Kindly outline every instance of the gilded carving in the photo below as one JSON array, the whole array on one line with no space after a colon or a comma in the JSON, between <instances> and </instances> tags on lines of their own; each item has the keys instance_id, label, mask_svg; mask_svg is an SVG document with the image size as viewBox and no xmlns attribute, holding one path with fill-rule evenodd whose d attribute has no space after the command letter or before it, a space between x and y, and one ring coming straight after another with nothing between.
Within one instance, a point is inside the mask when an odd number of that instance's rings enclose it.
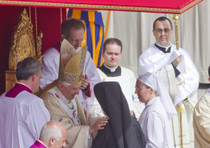
<instances>
[{"instance_id":1,"label":"gilded carving","mask_svg":"<svg viewBox=\"0 0 210 148\"><path fill-rule=\"evenodd\" d=\"M30 56L35 57L36 57L36 52L34 39L33 34L33 26L29 17L28 16L26 9L24 9L22 13L18 16L18 21L12 38L11 45L12 43L11 48L9 54L9 69L12 70L16 70L16 66L18 62L23 60L25 58Z\"/></svg>"}]
</instances>

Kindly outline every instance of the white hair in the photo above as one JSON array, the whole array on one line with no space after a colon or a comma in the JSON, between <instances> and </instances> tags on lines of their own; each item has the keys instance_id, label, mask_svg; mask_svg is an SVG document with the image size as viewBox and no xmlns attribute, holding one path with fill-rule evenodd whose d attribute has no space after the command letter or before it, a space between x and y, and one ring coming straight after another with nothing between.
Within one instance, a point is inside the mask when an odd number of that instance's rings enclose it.
<instances>
[{"instance_id":1,"label":"white hair","mask_svg":"<svg viewBox=\"0 0 210 148\"><path fill-rule=\"evenodd\" d=\"M46 123L43 127L40 134L40 139L42 139L46 141L49 141L51 137L54 137L56 140L57 141L61 139L62 137L62 132L60 128L61 127L59 127L56 125L49 125Z\"/></svg>"},{"instance_id":2,"label":"white hair","mask_svg":"<svg viewBox=\"0 0 210 148\"><path fill-rule=\"evenodd\" d=\"M58 80L60 81L57 82L61 83L66 87L68 87L69 85L73 85L67 82Z\"/></svg>"}]
</instances>

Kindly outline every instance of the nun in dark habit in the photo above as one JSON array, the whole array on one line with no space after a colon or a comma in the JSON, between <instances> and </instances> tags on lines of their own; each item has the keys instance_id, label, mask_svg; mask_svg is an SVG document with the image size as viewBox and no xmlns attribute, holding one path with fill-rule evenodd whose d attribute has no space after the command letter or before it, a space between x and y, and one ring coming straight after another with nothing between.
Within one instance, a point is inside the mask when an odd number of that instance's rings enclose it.
<instances>
[{"instance_id":1,"label":"nun in dark habit","mask_svg":"<svg viewBox=\"0 0 210 148\"><path fill-rule=\"evenodd\" d=\"M109 118L108 123L104 128L104 130L100 130L97 135L93 142L92 147L93 148L145 148L146 143L145 140L143 133L139 124L135 117L131 117L127 102L119 84L116 82L102 82L95 85L94 89L95 95L104 112L108 117Z\"/></svg>"}]
</instances>

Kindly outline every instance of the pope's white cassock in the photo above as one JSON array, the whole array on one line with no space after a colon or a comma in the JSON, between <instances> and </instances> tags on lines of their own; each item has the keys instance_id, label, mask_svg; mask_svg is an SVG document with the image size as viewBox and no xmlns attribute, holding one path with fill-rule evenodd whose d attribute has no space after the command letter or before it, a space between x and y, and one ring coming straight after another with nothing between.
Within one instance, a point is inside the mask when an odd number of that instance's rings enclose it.
<instances>
[{"instance_id":1,"label":"pope's white cassock","mask_svg":"<svg viewBox=\"0 0 210 148\"><path fill-rule=\"evenodd\" d=\"M199 101L196 106L195 108L194 115L194 122L193 122L195 137L195 148L209 148L210 146L210 88L209 88Z\"/></svg>"},{"instance_id":2,"label":"pope's white cassock","mask_svg":"<svg viewBox=\"0 0 210 148\"><path fill-rule=\"evenodd\" d=\"M164 47L160 45L156 44L152 44L139 58L139 74L141 75L147 72L154 73L162 80L167 88L175 106L179 106L186 110L182 114L182 125L183 143L191 147L194 140L192 122L193 109L197 101L197 91L199 83L199 75L195 66L193 62L188 54L184 49L180 48L176 51L176 46L172 44L168 47ZM173 117L172 122L172 126L174 138L175 145L180 145L180 128L178 119L181 114L177 114L177 116ZM173 67L172 62L181 54L182 59L177 67Z\"/></svg>"},{"instance_id":3,"label":"pope's white cassock","mask_svg":"<svg viewBox=\"0 0 210 148\"><path fill-rule=\"evenodd\" d=\"M47 85L58 79L59 66L60 60L60 47L61 45L59 41L57 44L56 44L45 52L43 57L43 61L42 77L40 86L42 89ZM101 81L97 71L94 63L89 52L87 52L86 55L85 64L83 74L88 76L89 84L88 89L89 87L89 91L88 93L80 90L79 94L79 98L81 103L88 111L90 110L95 98L95 97L93 89L95 85L96 84ZM80 48L75 51L78 52L79 52L81 48Z\"/></svg>"},{"instance_id":4,"label":"pope's white cassock","mask_svg":"<svg viewBox=\"0 0 210 148\"><path fill-rule=\"evenodd\" d=\"M136 78L133 72L130 70L121 66L117 66L114 68L109 68L104 65L103 65L99 68L97 68L99 74L102 81L112 81L117 82L120 84L122 91L124 95L127 100L128 104L130 110L134 111L135 114L137 118L139 117L144 107L144 104L140 102L135 94L135 88ZM97 99L95 99L95 100L92 107L91 112L92 113L96 116L99 114L99 115L103 115L103 113Z\"/></svg>"},{"instance_id":5,"label":"pope's white cassock","mask_svg":"<svg viewBox=\"0 0 210 148\"><path fill-rule=\"evenodd\" d=\"M0 100L0 148L29 148L39 137L41 129L46 122L50 120L50 116L48 111L44 105L43 100L37 97L38 96L33 95L31 89L25 85L21 83L18 82L11 90L1 95Z\"/></svg>"}]
</instances>

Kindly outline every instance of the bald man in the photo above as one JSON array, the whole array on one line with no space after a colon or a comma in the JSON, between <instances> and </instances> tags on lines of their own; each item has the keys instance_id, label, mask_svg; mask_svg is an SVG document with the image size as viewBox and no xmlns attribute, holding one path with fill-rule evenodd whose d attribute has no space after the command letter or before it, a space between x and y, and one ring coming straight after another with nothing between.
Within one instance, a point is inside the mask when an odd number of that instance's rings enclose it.
<instances>
[{"instance_id":1,"label":"bald man","mask_svg":"<svg viewBox=\"0 0 210 148\"><path fill-rule=\"evenodd\" d=\"M39 140L38 140L29 148L61 148L66 146L66 130L64 126L60 123L56 121L48 121L43 127L41 131Z\"/></svg>"}]
</instances>

